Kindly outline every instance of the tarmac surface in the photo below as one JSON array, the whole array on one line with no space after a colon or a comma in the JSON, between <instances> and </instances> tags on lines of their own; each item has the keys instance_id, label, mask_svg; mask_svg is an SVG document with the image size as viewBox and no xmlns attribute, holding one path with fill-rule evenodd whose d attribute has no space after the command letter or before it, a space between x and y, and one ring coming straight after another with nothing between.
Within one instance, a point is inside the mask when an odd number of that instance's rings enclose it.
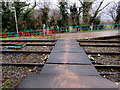
<instances>
[{"instance_id":1,"label":"tarmac surface","mask_svg":"<svg viewBox=\"0 0 120 90\"><path fill-rule=\"evenodd\" d=\"M117 30L101 30L89 31L79 32L73 33L75 32L71 33L65 33L55 34L55 37L62 39L85 39L89 38L98 37L109 36L120 35L119 30L120 29L115 29Z\"/></svg>"}]
</instances>

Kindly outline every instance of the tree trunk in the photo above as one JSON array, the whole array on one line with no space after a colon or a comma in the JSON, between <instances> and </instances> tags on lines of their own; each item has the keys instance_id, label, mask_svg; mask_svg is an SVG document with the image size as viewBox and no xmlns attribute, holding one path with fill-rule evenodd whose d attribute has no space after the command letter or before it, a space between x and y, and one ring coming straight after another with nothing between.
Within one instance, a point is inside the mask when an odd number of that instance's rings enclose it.
<instances>
[{"instance_id":1,"label":"tree trunk","mask_svg":"<svg viewBox=\"0 0 120 90\"><path fill-rule=\"evenodd\" d=\"M90 19L89 11L92 5L92 3L90 2L83 2L83 24L89 24L89 17Z\"/></svg>"}]
</instances>

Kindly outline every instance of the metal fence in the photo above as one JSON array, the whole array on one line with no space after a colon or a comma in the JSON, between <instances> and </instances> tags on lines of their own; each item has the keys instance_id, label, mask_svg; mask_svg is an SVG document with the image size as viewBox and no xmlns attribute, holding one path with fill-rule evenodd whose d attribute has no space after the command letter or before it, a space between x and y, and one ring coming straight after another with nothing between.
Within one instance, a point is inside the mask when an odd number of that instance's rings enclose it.
<instances>
[{"instance_id":1,"label":"metal fence","mask_svg":"<svg viewBox=\"0 0 120 90\"><path fill-rule=\"evenodd\" d=\"M44 29L30 30L19 31L19 33L15 32L1 33L0 34L1 39L2 38L15 37L28 36L26 37L31 36L40 36L38 37L53 36L55 32L56 33L73 32L77 32L86 31L101 30L118 29L120 28L120 24L101 24L97 25L85 25L75 26L63 27L51 28L43 30Z\"/></svg>"},{"instance_id":2,"label":"metal fence","mask_svg":"<svg viewBox=\"0 0 120 90\"><path fill-rule=\"evenodd\" d=\"M2 38L15 37L17 37L28 36L26 37L35 36L43 37L48 36L53 36L54 30L55 29L46 29L48 30L43 31L45 30L36 30L22 31L18 32L20 33L15 32L1 33L0 36Z\"/></svg>"},{"instance_id":3,"label":"metal fence","mask_svg":"<svg viewBox=\"0 0 120 90\"><path fill-rule=\"evenodd\" d=\"M58 28L60 27L54 29L55 31L55 33L59 33L68 32L76 32L87 31L100 30L104 30L115 29L119 29L120 28L120 24L100 24L98 25L84 25L76 26L62 27Z\"/></svg>"}]
</instances>

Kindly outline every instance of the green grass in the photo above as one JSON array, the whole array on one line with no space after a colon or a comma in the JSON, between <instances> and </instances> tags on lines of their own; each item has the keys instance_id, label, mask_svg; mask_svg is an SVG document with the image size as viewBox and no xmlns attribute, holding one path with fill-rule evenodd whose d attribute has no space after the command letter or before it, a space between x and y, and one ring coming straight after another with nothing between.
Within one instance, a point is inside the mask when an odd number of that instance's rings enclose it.
<instances>
[{"instance_id":1,"label":"green grass","mask_svg":"<svg viewBox=\"0 0 120 90\"><path fill-rule=\"evenodd\" d=\"M13 83L13 81L11 80L6 80L2 85L0 88L0 90L3 90L1 89L5 88L3 89L10 88Z\"/></svg>"},{"instance_id":2,"label":"green grass","mask_svg":"<svg viewBox=\"0 0 120 90\"><path fill-rule=\"evenodd\" d=\"M55 37L53 36L49 36L43 37L35 36L27 37L23 36L21 37L12 37L4 38L0 38L1 39L44 39L45 38L46 39L50 39Z\"/></svg>"}]
</instances>

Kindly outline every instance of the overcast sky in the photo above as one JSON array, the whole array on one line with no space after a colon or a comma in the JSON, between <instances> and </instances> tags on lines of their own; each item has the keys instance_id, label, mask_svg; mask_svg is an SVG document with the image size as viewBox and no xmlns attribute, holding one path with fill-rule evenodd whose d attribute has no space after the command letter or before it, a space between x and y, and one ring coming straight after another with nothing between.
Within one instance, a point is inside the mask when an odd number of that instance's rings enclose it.
<instances>
[{"instance_id":1,"label":"overcast sky","mask_svg":"<svg viewBox=\"0 0 120 90\"><path fill-rule=\"evenodd\" d=\"M56 8L58 7L54 5L58 5L58 0L36 0L37 3L48 2L52 3L51 4L51 8ZM66 0L68 3L70 5L74 3L76 3L77 7L78 6L79 8L80 4L79 0ZM104 0L104 2L102 6L103 8L107 3L112 2L116 2L120 1L120 0ZM111 20L111 19L108 15L104 14L103 16L102 14L102 20ZM96 9L100 1L103 1L101 0L96 0L96 1L93 6L93 10L95 7ZM34 4L34 0L28 0L26 1L32 4ZM106 13L107 10L106 9L108 8L104 9L104 13ZM84 0L87 1L91 1L89 0ZM23 1L25 0L21 0ZM111 5L110 4L110 6L111 6Z\"/></svg>"},{"instance_id":2,"label":"overcast sky","mask_svg":"<svg viewBox=\"0 0 120 90\"><path fill-rule=\"evenodd\" d=\"M57 6L58 4L58 0L36 0L36 3L37 1L37 5L39 3L48 2L52 3L50 5L50 8L57 8L56 4ZM68 2L68 5L73 5L71 4L76 3L76 4L79 8L80 4L79 0L64 0ZM102 6L103 8L107 3L112 2L116 2L120 1L120 0L104 0L104 2ZM97 6L98 6L100 1L103 1L101 0L97 0L94 2L97 2L93 4L93 9L97 8ZM26 3L31 3L31 5L35 3L34 2L35 0L20 0L19 1L28 2ZM106 15L102 15L102 20L103 20L107 19L105 20L109 19L107 20L112 19L110 17ZM14 1L18 1L18 0L5 0L9 2ZM107 11L106 9L108 8L104 9L104 13L108 12ZM86 1L92 1L90 0L83 0ZM95 0L91 0L93 1ZM0 1L1 1L2 0L0 0ZM39 4L39 5L40 5L41 4ZM111 5L110 4L110 6L111 6Z\"/></svg>"},{"instance_id":3,"label":"overcast sky","mask_svg":"<svg viewBox=\"0 0 120 90\"><path fill-rule=\"evenodd\" d=\"M37 3L50 2L51 9L52 8L57 8L56 4L57 6L58 4L58 0L36 0L36 1ZM73 5L73 3L77 3L75 4L79 7L81 5L79 1L80 0L66 0L68 3L68 5ZM112 2L116 2L120 1L120 0L104 0L104 3L102 5L103 8L107 3ZM94 1L96 2L92 5L96 7L99 3L99 2L103 0L95 0L97 1L93 0L83 0L86 1ZM27 1L29 3L34 4L34 2L35 0L21 0L23 1Z\"/></svg>"},{"instance_id":4,"label":"overcast sky","mask_svg":"<svg viewBox=\"0 0 120 90\"><path fill-rule=\"evenodd\" d=\"M36 0L36 2L51 2L53 4L57 4L58 2L58 0ZM75 2L78 6L80 4L79 1L80 0L65 0L68 1L70 3L74 3ZM112 1L117 2L120 0L104 0L104 4L105 4ZM31 3L34 3L34 0L21 0L23 1L27 1ZM84 0L87 1L95 1L93 0ZM100 1L102 0L98 0L96 1Z\"/></svg>"}]
</instances>

